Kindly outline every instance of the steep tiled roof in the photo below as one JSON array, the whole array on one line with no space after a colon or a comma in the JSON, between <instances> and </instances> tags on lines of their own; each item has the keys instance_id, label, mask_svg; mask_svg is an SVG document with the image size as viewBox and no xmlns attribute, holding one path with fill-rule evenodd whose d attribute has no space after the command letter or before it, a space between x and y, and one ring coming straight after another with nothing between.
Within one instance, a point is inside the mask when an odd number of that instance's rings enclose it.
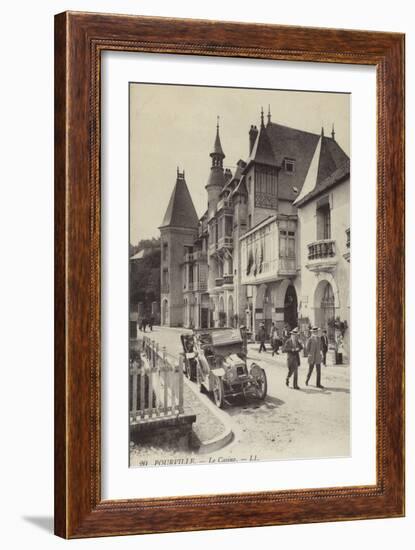
<instances>
[{"instance_id":1,"label":"steep tiled roof","mask_svg":"<svg viewBox=\"0 0 415 550\"><path fill-rule=\"evenodd\" d=\"M239 195L237 194L243 195L247 195L248 193L245 180L245 176L242 176L241 178L235 187L234 192L233 190L232 196Z\"/></svg>"},{"instance_id":2,"label":"steep tiled roof","mask_svg":"<svg viewBox=\"0 0 415 550\"><path fill-rule=\"evenodd\" d=\"M266 125L267 134L271 143L274 155L276 157L278 165L282 166L279 176L279 198L293 201L299 196L318 142L321 135L289 127L271 122ZM333 138L323 136L321 147L321 160L319 167L317 181L321 181L346 161L348 157ZM284 159L295 159L295 165L293 173L286 172L283 165Z\"/></svg>"},{"instance_id":3,"label":"steep tiled roof","mask_svg":"<svg viewBox=\"0 0 415 550\"><path fill-rule=\"evenodd\" d=\"M232 195L237 187L241 187L239 185L240 181L243 176L243 171L247 164L241 158L237 163L234 174L230 180L226 184L221 192L221 196L223 197Z\"/></svg>"},{"instance_id":4,"label":"steep tiled roof","mask_svg":"<svg viewBox=\"0 0 415 550\"><path fill-rule=\"evenodd\" d=\"M314 198L318 196L322 193L326 191L350 176L350 161L351 160L347 159L329 175L323 179L319 181L313 189L303 197L294 204L298 207L302 206Z\"/></svg>"},{"instance_id":5,"label":"steep tiled roof","mask_svg":"<svg viewBox=\"0 0 415 550\"><path fill-rule=\"evenodd\" d=\"M277 165L277 160L275 155L273 149L266 127L262 125L260 129L251 152L249 157L247 161L248 166L253 162L275 166Z\"/></svg>"},{"instance_id":6,"label":"steep tiled roof","mask_svg":"<svg viewBox=\"0 0 415 550\"><path fill-rule=\"evenodd\" d=\"M183 174L178 174L177 180L169 201L167 209L160 227L163 228L168 227L197 228L198 224L198 217Z\"/></svg>"},{"instance_id":7,"label":"steep tiled roof","mask_svg":"<svg viewBox=\"0 0 415 550\"><path fill-rule=\"evenodd\" d=\"M317 184L329 176L341 166L350 159L348 157L344 152L332 138L322 136L321 149L319 167L317 179Z\"/></svg>"}]
</instances>

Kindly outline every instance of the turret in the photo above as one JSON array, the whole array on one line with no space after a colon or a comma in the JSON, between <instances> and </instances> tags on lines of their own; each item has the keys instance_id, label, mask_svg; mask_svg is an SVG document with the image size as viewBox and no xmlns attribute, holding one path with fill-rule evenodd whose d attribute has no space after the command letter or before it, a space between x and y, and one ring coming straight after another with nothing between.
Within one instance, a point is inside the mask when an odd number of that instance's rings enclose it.
<instances>
[{"instance_id":1,"label":"turret","mask_svg":"<svg viewBox=\"0 0 415 550\"><path fill-rule=\"evenodd\" d=\"M213 150L210 154L212 160L210 172L208 181L205 187L208 193L208 206L209 218L214 214L219 198L222 189L225 183L225 179L223 167L223 160L225 157L221 144L219 133L219 116L217 122L217 130Z\"/></svg>"},{"instance_id":2,"label":"turret","mask_svg":"<svg viewBox=\"0 0 415 550\"><path fill-rule=\"evenodd\" d=\"M192 247L197 234L199 221L185 178L185 172L177 169L177 176L163 220L160 227L161 247L161 324L168 326L183 326L185 318L183 308L183 260L186 247Z\"/></svg>"}]
</instances>

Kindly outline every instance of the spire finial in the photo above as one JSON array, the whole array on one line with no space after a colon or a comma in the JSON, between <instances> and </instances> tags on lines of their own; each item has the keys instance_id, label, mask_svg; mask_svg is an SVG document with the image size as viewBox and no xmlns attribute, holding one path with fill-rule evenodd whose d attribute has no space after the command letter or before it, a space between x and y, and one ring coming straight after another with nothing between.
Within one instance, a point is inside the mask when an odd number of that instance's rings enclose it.
<instances>
[{"instance_id":1,"label":"spire finial","mask_svg":"<svg viewBox=\"0 0 415 550\"><path fill-rule=\"evenodd\" d=\"M261 107L261 127L265 126L264 125L264 111L262 105Z\"/></svg>"},{"instance_id":2,"label":"spire finial","mask_svg":"<svg viewBox=\"0 0 415 550\"><path fill-rule=\"evenodd\" d=\"M177 176L179 176L179 166L177 166Z\"/></svg>"},{"instance_id":3,"label":"spire finial","mask_svg":"<svg viewBox=\"0 0 415 550\"><path fill-rule=\"evenodd\" d=\"M332 130L331 135L333 140L335 140L335 135L334 122L332 125Z\"/></svg>"},{"instance_id":4,"label":"spire finial","mask_svg":"<svg viewBox=\"0 0 415 550\"><path fill-rule=\"evenodd\" d=\"M321 129L321 137L324 137L324 126L322 126Z\"/></svg>"},{"instance_id":5,"label":"spire finial","mask_svg":"<svg viewBox=\"0 0 415 550\"><path fill-rule=\"evenodd\" d=\"M270 104L268 104L268 110L267 119L267 123L270 124L271 120L271 113Z\"/></svg>"},{"instance_id":6,"label":"spire finial","mask_svg":"<svg viewBox=\"0 0 415 550\"><path fill-rule=\"evenodd\" d=\"M217 166L222 167L222 162L225 157L221 144L219 133L219 126L220 118L217 114L216 135L214 143L213 150L210 154L212 161L212 167Z\"/></svg>"}]
</instances>

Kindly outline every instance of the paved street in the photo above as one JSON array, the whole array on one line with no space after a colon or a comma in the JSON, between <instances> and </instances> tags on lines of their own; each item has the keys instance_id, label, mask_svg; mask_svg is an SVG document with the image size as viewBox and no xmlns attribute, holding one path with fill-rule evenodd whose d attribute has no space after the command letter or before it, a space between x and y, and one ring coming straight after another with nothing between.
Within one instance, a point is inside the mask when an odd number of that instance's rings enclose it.
<instances>
[{"instance_id":1,"label":"paved street","mask_svg":"<svg viewBox=\"0 0 415 550\"><path fill-rule=\"evenodd\" d=\"M258 344L250 344L248 352L248 366L251 361L255 361L265 369L268 382L268 395L264 401L252 400L246 403L243 399L235 400L224 409L230 417L235 437L234 441L215 454L221 458L230 459L256 455L258 459L271 459L339 456L349 455L349 440L349 366L344 365L329 367L322 366L322 382L324 391L315 387L315 372L308 387L304 385L308 367L306 358L302 358L302 364L299 370L299 379L300 391L284 385L287 372L285 354L272 357L270 351L258 354ZM145 333L166 348L168 354L176 358L181 351L180 334L187 331L183 329L154 327L153 333Z\"/></svg>"}]
</instances>

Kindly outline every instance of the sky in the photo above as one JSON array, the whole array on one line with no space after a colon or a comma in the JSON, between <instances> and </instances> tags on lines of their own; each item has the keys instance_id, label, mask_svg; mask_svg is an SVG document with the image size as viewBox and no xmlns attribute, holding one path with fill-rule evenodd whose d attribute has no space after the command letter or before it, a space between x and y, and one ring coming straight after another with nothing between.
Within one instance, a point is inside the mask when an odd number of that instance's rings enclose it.
<instances>
[{"instance_id":1,"label":"sky","mask_svg":"<svg viewBox=\"0 0 415 550\"><path fill-rule=\"evenodd\" d=\"M197 212L200 217L207 208L207 194L205 188L211 165L210 153L215 139L217 118L219 116L221 144L225 154L224 167L234 168L239 159L246 160L249 152L249 139L248 134L251 124L260 126L261 105L266 115L270 104L271 121L281 124L319 134L324 126L325 135L329 136L334 123L336 140L345 152L350 156L350 94L277 90L250 89L130 83L130 242L136 245L139 240L159 236L158 228L161 223L176 180L177 167L185 172L185 178Z\"/></svg>"}]
</instances>

